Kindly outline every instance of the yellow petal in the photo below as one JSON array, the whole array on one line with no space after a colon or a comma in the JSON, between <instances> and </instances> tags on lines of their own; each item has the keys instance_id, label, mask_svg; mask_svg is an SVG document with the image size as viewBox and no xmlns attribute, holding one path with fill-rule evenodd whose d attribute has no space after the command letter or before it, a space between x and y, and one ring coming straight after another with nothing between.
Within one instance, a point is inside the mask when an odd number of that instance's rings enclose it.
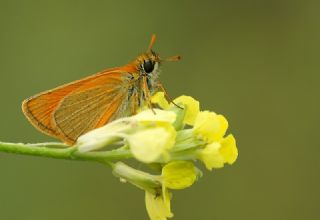
<instances>
[{"instance_id":1,"label":"yellow petal","mask_svg":"<svg viewBox=\"0 0 320 220\"><path fill-rule=\"evenodd\" d=\"M193 163L188 161L174 161L167 164L165 165L162 170L162 177L163 185L168 188L175 189L182 189L186 188L190 186L196 181L197 177L197 172L195 167Z\"/></svg>"},{"instance_id":2,"label":"yellow petal","mask_svg":"<svg viewBox=\"0 0 320 220\"><path fill-rule=\"evenodd\" d=\"M145 199L146 207L148 214L151 220L165 220L168 218L174 217L173 216L172 212L171 214L170 205L170 196L167 190L165 190L164 193L168 195L156 195L147 191L146 191L145 195Z\"/></svg>"},{"instance_id":3,"label":"yellow petal","mask_svg":"<svg viewBox=\"0 0 320 220\"><path fill-rule=\"evenodd\" d=\"M204 163L206 167L208 170L212 170L214 168L222 168L224 165L225 161L224 157L220 154L219 150L221 146L222 145L218 142L213 142L205 147L201 152L200 154L200 158Z\"/></svg>"},{"instance_id":4,"label":"yellow petal","mask_svg":"<svg viewBox=\"0 0 320 220\"><path fill-rule=\"evenodd\" d=\"M143 111L134 116L130 117L131 118L134 120L141 121L149 121L166 122L173 123L176 119L176 115L175 113L171 111L167 111L158 109L152 109L155 111L153 111L150 109Z\"/></svg>"},{"instance_id":5,"label":"yellow petal","mask_svg":"<svg viewBox=\"0 0 320 220\"><path fill-rule=\"evenodd\" d=\"M150 163L154 162L161 157L166 158L168 154L168 150L173 147L174 143L175 143L176 133L175 129L173 128L171 124L162 124L162 126L142 130L128 136L127 140L129 144L132 153L135 158L142 162L146 163Z\"/></svg>"},{"instance_id":6,"label":"yellow petal","mask_svg":"<svg viewBox=\"0 0 320 220\"><path fill-rule=\"evenodd\" d=\"M224 116L220 115L215 114L217 113L207 111L203 111L198 114L195 122L193 130L195 134L199 136L202 139L210 143L214 141L220 141L224 135L228 127L228 123Z\"/></svg>"},{"instance_id":7,"label":"yellow petal","mask_svg":"<svg viewBox=\"0 0 320 220\"><path fill-rule=\"evenodd\" d=\"M175 99L176 100L172 101L178 105L183 105L186 109L186 111L184 119L184 123L189 125L193 125L198 114L200 110L200 106L199 102L192 97L183 95Z\"/></svg>"},{"instance_id":8,"label":"yellow petal","mask_svg":"<svg viewBox=\"0 0 320 220\"><path fill-rule=\"evenodd\" d=\"M151 97L151 102L158 105L160 108L164 109L168 109L170 105L169 104L166 98L165 97L165 93L163 92L157 92L156 94Z\"/></svg>"},{"instance_id":9,"label":"yellow petal","mask_svg":"<svg viewBox=\"0 0 320 220\"><path fill-rule=\"evenodd\" d=\"M200 153L200 158L204 163L207 169L211 170L214 168L221 168L223 167L225 163L232 164L236 161L238 154L238 150L237 150L235 138L234 139L233 135L228 135L227 137L221 140L221 142L213 142L207 145Z\"/></svg>"},{"instance_id":10,"label":"yellow petal","mask_svg":"<svg viewBox=\"0 0 320 220\"><path fill-rule=\"evenodd\" d=\"M221 141L221 145L220 152L223 157L224 157L225 161L229 164L233 164L236 160L238 156L238 150L236 146L236 141L233 135L229 134L231 135L229 135Z\"/></svg>"}]
</instances>

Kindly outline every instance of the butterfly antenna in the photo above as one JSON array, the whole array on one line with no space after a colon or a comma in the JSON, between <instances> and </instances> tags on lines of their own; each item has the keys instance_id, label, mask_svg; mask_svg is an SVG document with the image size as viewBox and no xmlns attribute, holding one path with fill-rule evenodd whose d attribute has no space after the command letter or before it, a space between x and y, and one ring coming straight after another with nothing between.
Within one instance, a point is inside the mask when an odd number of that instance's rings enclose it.
<instances>
[{"instance_id":1,"label":"butterfly antenna","mask_svg":"<svg viewBox=\"0 0 320 220\"><path fill-rule=\"evenodd\" d=\"M182 59L182 57L178 55L176 56L169 57L167 58L160 61L164 61L173 62L178 61Z\"/></svg>"},{"instance_id":2,"label":"butterfly antenna","mask_svg":"<svg viewBox=\"0 0 320 220\"><path fill-rule=\"evenodd\" d=\"M151 37L150 44L149 42L148 50L146 51L150 52L156 40L156 36L154 33Z\"/></svg>"}]
</instances>

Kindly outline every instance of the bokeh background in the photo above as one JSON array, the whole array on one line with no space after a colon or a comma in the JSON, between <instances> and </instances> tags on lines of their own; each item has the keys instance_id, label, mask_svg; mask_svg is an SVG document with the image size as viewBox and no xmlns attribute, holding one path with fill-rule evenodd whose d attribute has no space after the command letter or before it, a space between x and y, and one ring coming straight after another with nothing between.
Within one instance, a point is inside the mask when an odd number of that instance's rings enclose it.
<instances>
[{"instance_id":1,"label":"bokeh background","mask_svg":"<svg viewBox=\"0 0 320 220\"><path fill-rule=\"evenodd\" d=\"M0 6L0 140L10 142L41 142L54 140L35 130L23 116L20 106L23 99L40 92L94 73L108 67L120 66L127 63L146 50L151 34L156 32L158 39L154 49L164 57L179 54L183 56L182 62L164 64L161 79L172 97L184 94L191 95L201 101L202 108L213 110L226 116L230 124L229 131L236 136L239 150L239 157L235 165L207 173L192 187L182 191L174 192L172 207L176 219L226 220L231 219L320 219L320 186L319 161L320 145L317 139L319 131L320 41L320 14L318 1L280 1L276 0L246 1L117 1L52 0L48 1L0 0ZM123 184L111 174L110 169L98 164L87 162L73 162L0 153L0 219L26 220L81 219L147 219L144 203L144 193L129 184Z\"/></svg>"}]
</instances>

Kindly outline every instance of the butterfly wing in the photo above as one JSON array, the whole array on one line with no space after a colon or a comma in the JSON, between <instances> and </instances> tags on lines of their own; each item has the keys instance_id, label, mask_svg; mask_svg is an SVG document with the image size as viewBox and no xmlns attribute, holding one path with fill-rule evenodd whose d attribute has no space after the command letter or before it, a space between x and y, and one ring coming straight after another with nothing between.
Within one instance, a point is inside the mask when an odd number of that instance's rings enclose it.
<instances>
[{"instance_id":1,"label":"butterfly wing","mask_svg":"<svg viewBox=\"0 0 320 220\"><path fill-rule=\"evenodd\" d=\"M54 122L59 132L64 138L73 142L81 135L95 128L100 127L112 120L118 117L127 106L128 87L129 85L128 81L126 82L124 78L128 78L123 73L115 72L104 76L96 78L75 90L72 94L66 97L59 105L53 116Z\"/></svg>"},{"instance_id":2,"label":"butterfly wing","mask_svg":"<svg viewBox=\"0 0 320 220\"><path fill-rule=\"evenodd\" d=\"M131 85L131 74L122 68L105 71L95 75L57 88L40 94L24 101L22 107L24 113L29 120L36 128L45 133L60 139L69 144L73 144L79 136L95 128L100 127L112 120L121 116L126 112L128 108L132 108L132 105L128 105L127 99L129 86Z\"/></svg>"}]
</instances>

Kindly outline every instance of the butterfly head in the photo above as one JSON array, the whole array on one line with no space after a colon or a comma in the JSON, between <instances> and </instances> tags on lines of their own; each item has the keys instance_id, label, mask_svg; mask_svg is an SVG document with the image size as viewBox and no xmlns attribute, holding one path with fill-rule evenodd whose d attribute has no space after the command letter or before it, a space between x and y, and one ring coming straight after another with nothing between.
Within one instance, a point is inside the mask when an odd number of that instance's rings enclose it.
<instances>
[{"instance_id":1,"label":"butterfly head","mask_svg":"<svg viewBox=\"0 0 320 220\"><path fill-rule=\"evenodd\" d=\"M139 70L140 74L146 76L151 75L159 71L159 69L161 61L159 55L154 52L155 51L151 51L143 54L138 57L135 62L137 67Z\"/></svg>"},{"instance_id":2,"label":"butterfly head","mask_svg":"<svg viewBox=\"0 0 320 220\"><path fill-rule=\"evenodd\" d=\"M150 43L147 52L139 56L138 57L134 62L141 75L145 76L152 75L159 72L159 70L160 64L164 61L177 61L181 59L181 57L180 56L176 56L170 57L166 59L161 59L157 53L152 50L152 48L154 44L156 39L155 35L152 35Z\"/></svg>"}]
</instances>

